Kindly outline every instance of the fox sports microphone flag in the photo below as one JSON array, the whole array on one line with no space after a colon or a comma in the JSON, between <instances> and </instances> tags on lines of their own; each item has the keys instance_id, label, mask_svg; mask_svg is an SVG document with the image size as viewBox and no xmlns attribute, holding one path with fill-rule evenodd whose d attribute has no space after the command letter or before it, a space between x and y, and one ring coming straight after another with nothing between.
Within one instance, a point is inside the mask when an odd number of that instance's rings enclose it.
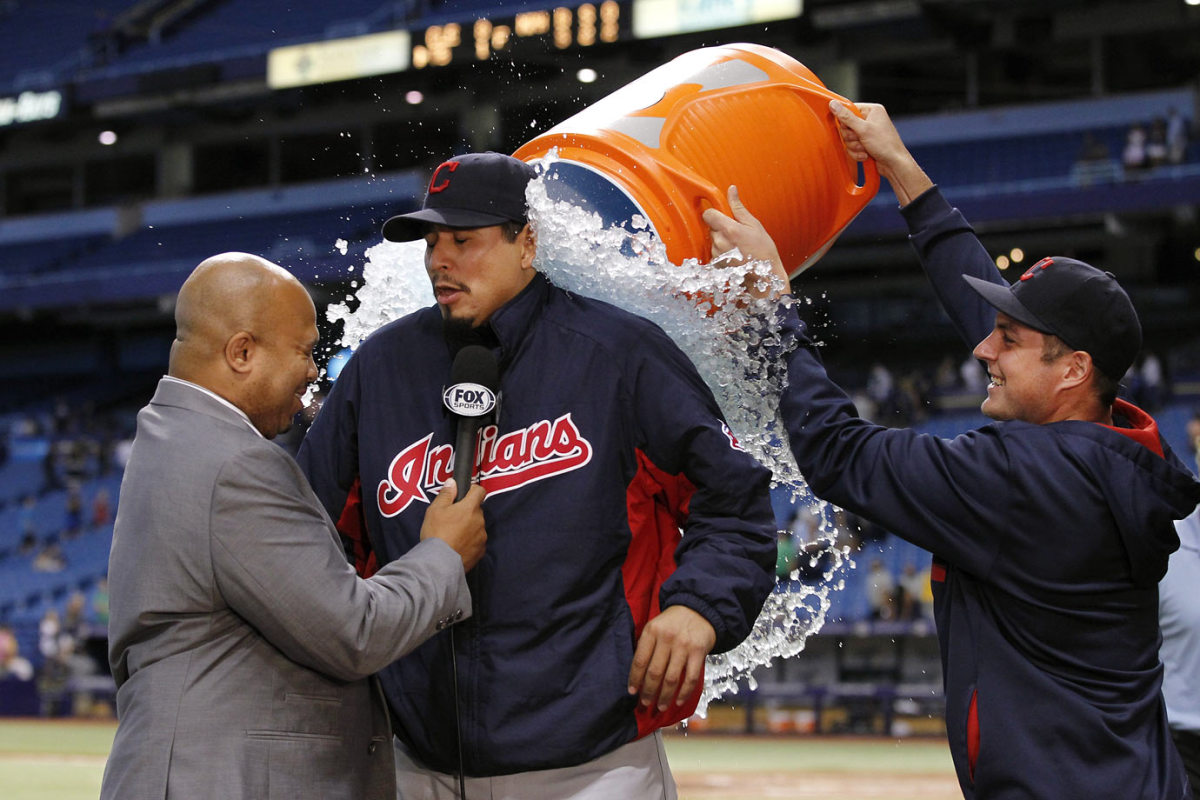
<instances>
[{"instance_id":1,"label":"fox sports microphone flag","mask_svg":"<svg viewBox=\"0 0 1200 800\"><path fill-rule=\"evenodd\" d=\"M468 491L476 458L475 445L479 428L496 407L499 376L496 358L489 348L478 345L470 345L461 349L455 357L452 367L450 385L443 391L443 403L454 417L456 429L456 438L453 475L457 486L456 501L462 498Z\"/></svg>"}]
</instances>

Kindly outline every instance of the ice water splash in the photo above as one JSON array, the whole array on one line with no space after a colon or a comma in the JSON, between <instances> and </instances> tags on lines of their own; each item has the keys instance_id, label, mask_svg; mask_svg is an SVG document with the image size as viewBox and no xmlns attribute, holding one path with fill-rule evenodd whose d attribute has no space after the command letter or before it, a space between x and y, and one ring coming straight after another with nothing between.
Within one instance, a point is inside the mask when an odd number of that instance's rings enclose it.
<instances>
[{"instance_id":1,"label":"ice water splash","mask_svg":"<svg viewBox=\"0 0 1200 800\"><path fill-rule=\"evenodd\" d=\"M340 345L354 349L372 332L385 324L434 303L435 299L430 282L424 268L424 241L400 243L385 241L366 250L365 255L367 261L362 273L362 285L354 294L358 304L356 309L351 310L348 296L347 302L331 304L326 311L327 319L333 323L344 323Z\"/></svg>"},{"instance_id":2,"label":"ice water splash","mask_svg":"<svg viewBox=\"0 0 1200 800\"><path fill-rule=\"evenodd\" d=\"M831 592L844 589L846 571L857 567L850 557L850 545L839 544L839 531L831 524L821 522L821 532L809 542L805 551L800 557L808 574L825 560L819 583L800 579L800 569L793 570L788 579L778 579L754 625L751 634L732 651L707 657L704 688L696 714L705 717L710 702L737 691L739 681L744 679L749 690L757 689L757 681L753 673L757 668L772 665L775 660L793 657L803 651L808 637L822 628L832 603ZM820 517L827 517L828 507L823 501L814 503L809 510Z\"/></svg>"},{"instance_id":3,"label":"ice water splash","mask_svg":"<svg viewBox=\"0 0 1200 800\"><path fill-rule=\"evenodd\" d=\"M663 329L690 358L712 391L743 448L772 471L774 484L789 489L793 500L811 507L822 519L829 517L823 504L812 496L790 452L779 413L778 400L787 382L780 353L783 346L774 313L776 301L750 298L743 287L753 280L763 290L776 280L766 262L738 263L741 254L728 254L707 265L692 258L677 266L667 258L665 247L645 219L635 216L626 226L606 225L599 214L552 198L549 183L557 179L550 167L556 158L553 153L538 163L540 176L530 184L527 194L531 220L539 239L535 267L562 289L609 302L653 321ZM830 523L822 522L818 537L808 544L813 567L827 553L826 569L819 584L811 585L797 579L778 581L748 637L734 650L708 659L705 687L697 713L705 714L709 702L735 690L738 681L776 658L792 657L802 650L807 637L821 628L830 607L830 590L840 588L843 569L854 568Z\"/></svg>"},{"instance_id":4,"label":"ice water splash","mask_svg":"<svg viewBox=\"0 0 1200 800\"><path fill-rule=\"evenodd\" d=\"M628 227L606 225L598 213L552 199L549 184L559 178L546 171L528 189L530 217L539 242L534 267L562 290L607 301L657 323L687 354L714 393L742 447L771 470L777 483L801 486L800 474L777 424L779 398L785 376L778 355L781 345L778 329L769 324L774 318L775 301L749 298L743 287L745 279L767 286L779 281L771 276L769 263L759 262L721 267L719 263L736 263L738 253L705 265L692 258L681 265L670 263L664 246L644 218L635 216Z\"/></svg>"},{"instance_id":5,"label":"ice water splash","mask_svg":"<svg viewBox=\"0 0 1200 800\"><path fill-rule=\"evenodd\" d=\"M538 240L535 268L563 290L612 303L657 323L690 358L714 394L742 447L772 471L775 487L784 487L796 502L809 506L822 521L806 555L814 566L828 554L822 580L813 586L797 578L778 582L746 640L731 652L709 657L698 714L705 714L709 702L733 691L743 677L753 685L752 671L777 659L794 656L802 650L808 636L821 629L830 606L830 590L841 589L844 570L853 567L823 504L812 496L789 451L779 416L778 400L787 380L779 354L783 345L774 315L774 301L750 298L743 287L752 280L765 290L773 280L768 263L758 262L736 265L737 253L708 265L691 258L681 265L671 264L663 245L645 218L634 217L627 226L605 225L599 215L551 198L546 183L556 178L544 169L557 158L553 153L538 163L539 175L528 187L530 218ZM348 302L330 305L327 318L344 324L341 345L353 348L378 327L435 302L423 264L424 242L383 243L368 249L356 310Z\"/></svg>"}]
</instances>

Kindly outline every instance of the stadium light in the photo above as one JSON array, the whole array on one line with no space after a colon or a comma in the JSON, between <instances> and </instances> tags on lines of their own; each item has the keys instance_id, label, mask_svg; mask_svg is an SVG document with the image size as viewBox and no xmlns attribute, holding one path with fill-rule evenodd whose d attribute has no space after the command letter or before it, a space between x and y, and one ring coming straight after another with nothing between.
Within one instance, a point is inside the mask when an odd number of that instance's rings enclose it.
<instances>
[{"instance_id":1,"label":"stadium light","mask_svg":"<svg viewBox=\"0 0 1200 800\"><path fill-rule=\"evenodd\" d=\"M98 140L101 145L108 146L115 144L118 138L117 134L111 130L106 130L99 133Z\"/></svg>"},{"instance_id":2,"label":"stadium light","mask_svg":"<svg viewBox=\"0 0 1200 800\"><path fill-rule=\"evenodd\" d=\"M1024 250L1018 247L1012 249L1009 255L1013 264L1020 264L1024 259Z\"/></svg>"},{"instance_id":3,"label":"stadium light","mask_svg":"<svg viewBox=\"0 0 1200 800\"><path fill-rule=\"evenodd\" d=\"M1009 257L1005 255L999 255L995 260L996 265L998 269L1002 271L1007 270L1010 265Z\"/></svg>"},{"instance_id":4,"label":"stadium light","mask_svg":"<svg viewBox=\"0 0 1200 800\"><path fill-rule=\"evenodd\" d=\"M405 96L405 101L411 105L417 105L423 102L424 96L419 90L409 90Z\"/></svg>"},{"instance_id":5,"label":"stadium light","mask_svg":"<svg viewBox=\"0 0 1200 800\"><path fill-rule=\"evenodd\" d=\"M598 77L597 73L594 69L588 68L582 68L577 72L576 77L579 82L587 84L593 83Z\"/></svg>"}]
</instances>

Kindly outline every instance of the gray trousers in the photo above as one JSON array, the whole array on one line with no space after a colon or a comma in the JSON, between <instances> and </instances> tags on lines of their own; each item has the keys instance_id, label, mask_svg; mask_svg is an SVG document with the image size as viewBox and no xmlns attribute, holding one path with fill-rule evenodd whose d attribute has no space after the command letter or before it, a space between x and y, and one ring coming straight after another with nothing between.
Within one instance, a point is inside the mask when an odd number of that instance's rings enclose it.
<instances>
[{"instance_id":1,"label":"gray trousers","mask_svg":"<svg viewBox=\"0 0 1200 800\"><path fill-rule=\"evenodd\" d=\"M669 768L660 732L655 732L589 762L572 767L533 771L493 777L466 777L467 800L651 800L677 800L676 786ZM418 763L399 739L394 739L399 800L459 800L457 776L431 770Z\"/></svg>"}]
</instances>

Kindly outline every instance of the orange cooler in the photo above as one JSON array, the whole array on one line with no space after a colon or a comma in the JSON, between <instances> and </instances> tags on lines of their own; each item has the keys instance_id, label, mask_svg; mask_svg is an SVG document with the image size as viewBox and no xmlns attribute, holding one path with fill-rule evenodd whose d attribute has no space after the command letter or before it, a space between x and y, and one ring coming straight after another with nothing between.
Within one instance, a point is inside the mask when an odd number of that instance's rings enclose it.
<instances>
[{"instance_id":1,"label":"orange cooler","mask_svg":"<svg viewBox=\"0 0 1200 800\"><path fill-rule=\"evenodd\" d=\"M815 262L878 191L879 180L873 162L866 162L860 179L859 165L845 154L828 102L835 97L807 67L779 50L755 44L738 44L693 50L656 69L520 147L513 155L529 162L557 149L558 159L551 171L557 179L546 184L553 198L567 200L599 212L606 222L624 222L641 213L664 244L671 262L678 264L689 258L708 261L712 245L700 213L709 206L730 213L725 189L735 183L746 206L761 220L776 242L791 276Z\"/></svg>"}]
</instances>

